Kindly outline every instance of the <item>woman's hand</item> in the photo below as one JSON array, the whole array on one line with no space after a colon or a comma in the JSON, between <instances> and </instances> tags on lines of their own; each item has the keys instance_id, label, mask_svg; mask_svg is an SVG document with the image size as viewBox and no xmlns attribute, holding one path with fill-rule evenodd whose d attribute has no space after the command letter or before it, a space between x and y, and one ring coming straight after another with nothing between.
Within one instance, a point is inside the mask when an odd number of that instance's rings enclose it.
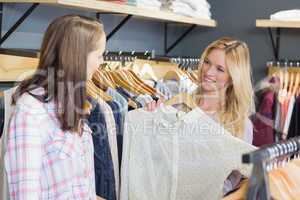
<instances>
[{"instance_id":1,"label":"woman's hand","mask_svg":"<svg viewBox=\"0 0 300 200\"><path fill-rule=\"evenodd\" d=\"M150 111L151 112L155 110L161 105L162 105L164 100L165 99L161 98L156 102L156 101L149 102L151 103L146 104L145 109L146 111Z\"/></svg>"}]
</instances>

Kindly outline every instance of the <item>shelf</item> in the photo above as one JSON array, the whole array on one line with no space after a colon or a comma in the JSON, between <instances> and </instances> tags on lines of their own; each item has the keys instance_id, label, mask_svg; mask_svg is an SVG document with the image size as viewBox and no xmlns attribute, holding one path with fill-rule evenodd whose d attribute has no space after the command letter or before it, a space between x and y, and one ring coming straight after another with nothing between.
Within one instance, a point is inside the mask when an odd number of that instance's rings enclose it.
<instances>
[{"instance_id":1,"label":"shelf","mask_svg":"<svg viewBox=\"0 0 300 200\"><path fill-rule=\"evenodd\" d=\"M264 19L260 19L256 20L256 27L273 28L300 28L300 21L283 21Z\"/></svg>"},{"instance_id":2,"label":"shelf","mask_svg":"<svg viewBox=\"0 0 300 200\"><path fill-rule=\"evenodd\" d=\"M0 52L0 82L14 82L23 80L34 73L38 65L38 58L25 57L21 56L9 55L1 54Z\"/></svg>"},{"instance_id":3,"label":"shelf","mask_svg":"<svg viewBox=\"0 0 300 200\"><path fill-rule=\"evenodd\" d=\"M79 9L92 11L106 13L104 12L111 13L132 15L136 17L157 20L162 21L166 21L182 23L187 24L194 24L199 26L216 27L217 24L215 20L201 19L183 16L173 13L169 11L160 11L143 8L127 5L122 5L114 3L102 1L92 0L22 0L24 1L18 0L0 0L0 2L5 3L34 3L47 4L55 6L65 7Z\"/></svg>"}]
</instances>

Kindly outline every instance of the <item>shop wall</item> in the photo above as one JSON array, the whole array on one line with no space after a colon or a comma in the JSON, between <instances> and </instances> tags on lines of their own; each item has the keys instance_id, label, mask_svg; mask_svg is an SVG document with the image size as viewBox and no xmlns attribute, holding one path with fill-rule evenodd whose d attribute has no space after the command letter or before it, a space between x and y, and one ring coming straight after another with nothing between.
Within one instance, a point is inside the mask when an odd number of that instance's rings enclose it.
<instances>
[{"instance_id":1,"label":"shop wall","mask_svg":"<svg viewBox=\"0 0 300 200\"><path fill-rule=\"evenodd\" d=\"M217 20L218 24L217 28L212 28L198 27L173 50L169 55L184 55L199 56L207 44L216 39L222 36L230 36L238 38L245 41L250 46L253 76L255 81L262 79L266 74L266 61L273 59L272 46L268 34L267 29L254 27L256 18L268 18L270 14L280 10L298 8L300 7L300 2L296 0L262 0L243 1L237 0L228 0L224 1L216 0L210 0L212 8L213 18ZM136 51L155 50L157 54L163 54L164 45L164 36L163 23L155 21L139 19L132 19L107 43L107 49L111 51L117 51L121 50L126 51L134 50ZM46 6L42 5L37 8L32 14L2 46L8 48L23 48L36 49L40 47L41 41L45 30L49 23L55 18L65 14L76 13L88 16L94 17L95 13ZM280 54L281 58L288 58L293 59L298 58L300 39L300 30L294 29L284 29L282 32L281 49ZM28 6L28 4L6 4L4 8L3 25L2 35L12 25ZM105 15L101 15L101 19L104 24L106 33L110 32L123 18L122 16ZM168 39L170 44L188 27L180 25L171 25Z\"/></svg>"},{"instance_id":2,"label":"shop wall","mask_svg":"<svg viewBox=\"0 0 300 200\"><path fill-rule=\"evenodd\" d=\"M266 61L273 59L273 52L270 37L269 39L268 30L263 28L255 28L255 19L268 19L272 13L282 10L300 8L300 1L296 0L253 0L249 1L241 0L210 0L212 7L213 18L217 20L218 24L218 28L206 30L199 27L193 31L189 38L186 39L184 44L179 47L185 50L186 53L194 56L199 55L210 42L222 36L230 36L238 38L246 42L249 46L251 53L252 70L255 82L262 79L267 74L266 67ZM280 58L296 59L294 58L300 59L300 29L283 29L282 32L280 54Z\"/></svg>"},{"instance_id":3,"label":"shop wall","mask_svg":"<svg viewBox=\"0 0 300 200\"><path fill-rule=\"evenodd\" d=\"M126 24L122 28L119 32L108 41L107 45L107 49L111 51L121 51L119 50L128 51L133 50L138 51L155 50L159 54L163 54L164 34L163 23L157 21L133 18ZM23 48L36 49L40 48L41 42L45 31L50 22L57 17L67 14L79 14L94 17L97 15L91 12L87 12L50 6L40 5L9 38L2 46L6 48ZM29 6L29 4L5 4L4 9L2 34L4 34L15 22ZM123 16L112 15L106 14L101 14L101 20L104 24L105 32L108 33L125 17ZM180 34L182 26L171 26L169 37L169 41L175 41L176 34ZM174 53L180 54L181 49L177 49Z\"/></svg>"}]
</instances>

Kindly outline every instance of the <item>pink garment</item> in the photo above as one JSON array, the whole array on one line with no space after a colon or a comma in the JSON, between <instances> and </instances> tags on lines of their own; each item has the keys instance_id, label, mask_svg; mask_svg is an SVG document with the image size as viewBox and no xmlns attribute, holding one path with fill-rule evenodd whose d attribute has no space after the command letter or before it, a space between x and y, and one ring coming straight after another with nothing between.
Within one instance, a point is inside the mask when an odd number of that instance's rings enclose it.
<instances>
[{"instance_id":1,"label":"pink garment","mask_svg":"<svg viewBox=\"0 0 300 200\"><path fill-rule=\"evenodd\" d=\"M94 169L93 145L90 128L85 124L82 136L68 131L65 132L60 129L60 126L55 114L55 107L54 102L42 103L26 92L17 102L15 111L12 115L9 125L8 136L7 151L5 155L5 168L7 173L10 199L47 199L52 200L73 199L84 200L89 199L96 200ZM34 93L40 93L44 89L36 89Z\"/></svg>"}]
</instances>

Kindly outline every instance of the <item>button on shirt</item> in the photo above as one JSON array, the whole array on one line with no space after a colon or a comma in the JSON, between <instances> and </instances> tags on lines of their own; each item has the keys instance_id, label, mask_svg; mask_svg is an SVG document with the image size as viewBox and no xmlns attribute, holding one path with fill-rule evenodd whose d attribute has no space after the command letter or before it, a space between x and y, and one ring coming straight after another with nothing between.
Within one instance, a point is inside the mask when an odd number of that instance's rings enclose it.
<instances>
[{"instance_id":1,"label":"button on shirt","mask_svg":"<svg viewBox=\"0 0 300 200\"><path fill-rule=\"evenodd\" d=\"M55 107L54 102L42 103L26 92L17 102L16 108L13 114L9 125L8 136L7 151L5 155L5 168L7 173L10 198L14 199L39 200L37 199L58 200L74 199L79 200L96 200L95 187L93 146L90 128L84 123L82 137L78 134L61 130L57 119L55 116ZM34 94L42 93L43 89L35 89Z\"/></svg>"}]
</instances>

